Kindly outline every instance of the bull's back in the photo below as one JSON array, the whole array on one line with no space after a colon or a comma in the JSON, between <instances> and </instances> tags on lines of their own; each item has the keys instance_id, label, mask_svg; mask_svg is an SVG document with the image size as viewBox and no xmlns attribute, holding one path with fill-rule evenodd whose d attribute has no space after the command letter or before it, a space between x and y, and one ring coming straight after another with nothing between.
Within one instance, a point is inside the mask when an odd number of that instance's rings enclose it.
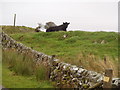
<instances>
[{"instance_id":1,"label":"bull's back","mask_svg":"<svg viewBox=\"0 0 120 90\"><path fill-rule=\"evenodd\" d=\"M59 31L67 31L65 30L64 30L64 26L60 25L62 26L57 26L48 28L46 31L46 32L50 32Z\"/></svg>"},{"instance_id":2,"label":"bull's back","mask_svg":"<svg viewBox=\"0 0 120 90\"><path fill-rule=\"evenodd\" d=\"M58 27L51 27L47 29L46 32L51 32L59 30L58 29Z\"/></svg>"}]
</instances>

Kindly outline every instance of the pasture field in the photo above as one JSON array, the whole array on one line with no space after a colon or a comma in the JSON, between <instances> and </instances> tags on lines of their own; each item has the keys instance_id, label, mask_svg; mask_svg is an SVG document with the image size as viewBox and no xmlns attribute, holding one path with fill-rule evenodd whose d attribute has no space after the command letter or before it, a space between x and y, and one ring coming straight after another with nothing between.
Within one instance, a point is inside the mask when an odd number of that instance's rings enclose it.
<instances>
[{"instance_id":1,"label":"pasture field","mask_svg":"<svg viewBox=\"0 0 120 90\"><path fill-rule=\"evenodd\" d=\"M74 31L62 32L64 31L58 32L34 32L34 29L28 27L16 26L18 27L7 26L3 26L3 31L10 35L13 38L18 42L25 44L27 46L32 48L36 50L44 53L48 55L56 55L56 58L60 59L61 61L65 62L79 66L83 66L85 68L89 70L93 70L98 72L103 73L106 68L112 68L114 71L114 77L117 77L118 75L118 50L120 46L118 43L119 34L115 32L94 32L78 31Z\"/></svg>"}]
</instances>

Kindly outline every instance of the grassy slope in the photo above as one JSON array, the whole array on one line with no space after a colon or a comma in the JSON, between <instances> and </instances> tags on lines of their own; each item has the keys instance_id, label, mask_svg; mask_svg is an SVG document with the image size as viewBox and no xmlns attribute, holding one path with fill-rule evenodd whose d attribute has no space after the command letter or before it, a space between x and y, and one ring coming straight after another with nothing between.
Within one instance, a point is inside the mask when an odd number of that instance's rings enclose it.
<instances>
[{"instance_id":1,"label":"grassy slope","mask_svg":"<svg viewBox=\"0 0 120 90\"><path fill-rule=\"evenodd\" d=\"M89 32L76 31L72 32L59 32L47 33L43 32L39 33L34 33L16 34L12 34L11 36L19 42L21 42L25 44L30 47L32 47L36 50L43 52L50 55L54 54L60 56L60 57L64 56L71 57L75 56L80 53L89 53L87 54L91 53L95 55L104 56L108 56L117 57L118 55L118 45L117 34L112 32L111 33L103 32ZM104 40L107 42L104 44L99 43L103 40ZM63 36L65 34L69 35L68 36L68 37L64 39ZM96 44L93 42L95 41L99 42Z\"/></svg>"},{"instance_id":2,"label":"grassy slope","mask_svg":"<svg viewBox=\"0 0 120 90\"><path fill-rule=\"evenodd\" d=\"M34 32L30 32L34 30L27 31L27 33L19 33L19 29L17 32L15 28L12 32L8 31L12 29L5 29L3 30L10 34L13 38L19 42L21 42L26 45L38 51L43 52L49 55L51 55L55 54L57 58L65 62L71 63L72 64L81 65L88 69L93 69L91 70L99 71L99 67L100 68L104 68L109 67L103 63L103 58L106 56L109 61L112 61L107 64L115 63L111 66L113 67L117 67L115 69L117 68L118 52L118 34L114 32L89 32L79 31L61 32L49 32L51 33L41 32L38 33ZM104 40L106 42L103 44L100 43ZM63 35L67 35L67 38L64 38ZM95 65L95 67L93 67L93 63ZM22 31L25 32L25 30ZM100 70L104 70L102 69L100 69ZM90 62L94 62L92 63ZM95 43L96 42L98 43Z\"/></svg>"},{"instance_id":3,"label":"grassy slope","mask_svg":"<svg viewBox=\"0 0 120 90\"><path fill-rule=\"evenodd\" d=\"M53 88L53 86L49 83L51 82L45 81L43 81L37 82L34 76L25 76L15 75L15 73L14 72L9 70L6 66L7 65L3 64L3 69L2 67L3 73L2 74L3 78L2 76L3 80L3 86L7 88Z\"/></svg>"}]
</instances>

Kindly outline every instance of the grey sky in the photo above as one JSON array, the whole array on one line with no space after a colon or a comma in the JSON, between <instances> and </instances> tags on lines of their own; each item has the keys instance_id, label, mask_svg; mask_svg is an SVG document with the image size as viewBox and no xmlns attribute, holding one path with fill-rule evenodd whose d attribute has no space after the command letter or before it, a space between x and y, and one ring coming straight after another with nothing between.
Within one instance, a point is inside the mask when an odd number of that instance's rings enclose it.
<instances>
[{"instance_id":1,"label":"grey sky","mask_svg":"<svg viewBox=\"0 0 120 90\"><path fill-rule=\"evenodd\" d=\"M17 15L17 20L16 24L22 26L36 27L38 22L44 24L49 21L53 21L54 22L58 25L62 24L62 22L66 22L64 21L70 22L70 27L69 25L68 30L76 30L95 31L117 31L118 29L118 0L95 0L80 0L82 1L74 0L39 0L41 1L35 0L29 0L29 3L28 0L24 1L18 0L9 0L9 2L7 0L1 1L0 7L1 7L0 13L1 20L0 24L5 25L13 25L13 16L15 12Z\"/></svg>"}]
</instances>

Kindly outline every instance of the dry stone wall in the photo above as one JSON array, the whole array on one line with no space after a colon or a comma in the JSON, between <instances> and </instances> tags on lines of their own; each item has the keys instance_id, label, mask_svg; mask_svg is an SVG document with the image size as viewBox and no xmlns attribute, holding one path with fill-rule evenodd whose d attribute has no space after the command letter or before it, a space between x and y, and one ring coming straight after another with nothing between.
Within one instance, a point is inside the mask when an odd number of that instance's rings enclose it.
<instances>
[{"instance_id":1,"label":"dry stone wall","mask_svg":"<svg viewBox=\"0 0 120 90\"><path fill-rule=\"evenodd\" d=\"M45 54L34 50L29 47L27 47L21 43L19 43L6 34L7 33L2 32L1 34L2 38L2 43L3 49L12 48L17 50L18 52L27 54L31 54L33 58L36 63L42 62L46 62L46 63L50 68L50 77L49 77L52 81L56 81L58 87L70 87L75 88L86 89L92 86L96 83L98 83L102 81L103 79L103 75L99 73L93 71L89 71L85 69L82 67L77 67L77 66L62 62L59 61L61 60L55 59L51 56L49 56Z\"/></svg>"}]
</instances>

